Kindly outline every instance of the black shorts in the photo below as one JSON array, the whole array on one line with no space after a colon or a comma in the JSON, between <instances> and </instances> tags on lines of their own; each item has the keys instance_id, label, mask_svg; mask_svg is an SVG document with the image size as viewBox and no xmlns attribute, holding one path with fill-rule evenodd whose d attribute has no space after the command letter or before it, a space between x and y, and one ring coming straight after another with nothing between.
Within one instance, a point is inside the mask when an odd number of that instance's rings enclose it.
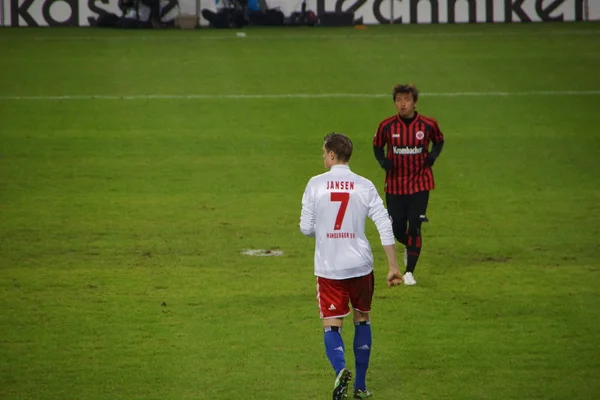
<instances>
[{"instance_id":1,"label":"black shorts","mask_svg":"<svg viewBox=\"0 0 600 400\"><path fill-rule=\"evenodd\" d=\"M391 216L393 221L399 222L409 220L418 220L416 219L426 220L426 214L429 197L429 191L423 191L408 195L398 195L386 194L386 202L389 215Z\"/></svg>"}]
</instances>

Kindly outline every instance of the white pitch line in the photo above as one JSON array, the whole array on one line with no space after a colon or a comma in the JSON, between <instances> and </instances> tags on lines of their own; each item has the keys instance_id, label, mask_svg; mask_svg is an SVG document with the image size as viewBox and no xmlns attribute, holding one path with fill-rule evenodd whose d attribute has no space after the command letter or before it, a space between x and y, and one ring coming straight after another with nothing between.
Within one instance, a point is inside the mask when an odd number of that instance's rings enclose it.
<instances>
[{"instance_id":1,"label":"white pitch line","mask_svg":"<svg viewBox=\"0 0 600 400\"><path fill-rule=\"evenodd\" d=\"M337 39L386 38L393 37L402 39L408 37L416 38L421 37L425 38L430 37L473 37L496 36L556 36L587 35L600 35L600 30L562 30L550 31L492 32L454 32L404 33L400 31L396 33L365 33L365 32L350 34L299 34L277 35L267 35L261 34L253 35L252 31L246 31L247 35L241 38L234 34L228 35L198 34L193 36L187 35L142 35L120 36L42 36L34 37L34 40L49 41L69 40L76 41L101 40L189 40L197 39L200 40L217 40L278 39ZM9 40L9 37L5 37L4 40Z\"/></svg>"},{"instance_id":2,"label":"white pitch line","mask_svg":"<svg viewBox=\"0 0 600 400\"><path fill-rule=\"evenodd\" d=\"M22 96L0 95L0 100L7 101L25 101L29 100L40 101L101 100L214 100L224 99L233 100L239 99L241 100L248 99L308 99L331 98L383 98L390 97L392 94L326 93L293 93L291 94L198 94L179 95L175 94L169 95L152 94L146 95L59 95L37 96ZM503 92L499 91L491 92L439 92L421 93L421 96L430 97L498 97L521 96L555 96L559 95L574 96L590 96L600 95L600 90L588 90L586 91L535 91Z\"/></svg>"}]
</instances>

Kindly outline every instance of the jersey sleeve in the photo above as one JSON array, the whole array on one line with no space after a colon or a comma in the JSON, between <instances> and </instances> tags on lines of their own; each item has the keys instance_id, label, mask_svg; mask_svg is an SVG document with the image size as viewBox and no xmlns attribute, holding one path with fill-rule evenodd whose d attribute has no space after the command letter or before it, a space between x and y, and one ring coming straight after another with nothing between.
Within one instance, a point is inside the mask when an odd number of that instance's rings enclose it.
<instances>
[{"instance_id":1,"label":"jersey sleeve","mask_svg":"<svg viewBox=\"0 0 600 400\"><path fill-rule=\"evenodd\" d=\"M439 127L438 121L434 120L432 136L431 139L433 143L439 143L444 141L444 136Z\"/></svg>"},{"instance_id":2,"label":"jersey sleeve","mask_svg":"<svg viewBox=\"0 0 600 400\"><path fill-rule=\"evenodd\" d=\"M394 245L395 239L393 233L391 220L382 200L377 191L374 185L370 182L369 193L369 211L368 216L375 224L379 233L382 246Z\"/></svg>"},{"instance_id":3,"label":"jersey sleeve","mask_svg":"<svg viewBox=\"0 0 600 400\"><path fill-rule=\"evenodd\" d=\"M311 181L310 180L305 189L302 199L302 206L300 220L300 230L304 235L312 237L315 236L315 221L314 198L314 191L311 185Z\"/></svg>"},{"instance_id":4,"label":"jersey sleeve","mask_svg":"<svg viewBox=\"0 0 600 400\"><path fill-rule=\"evenodd\" d=\"M383 120L379 125L376 133L373 140L373 146L382 148L384 147L386 143L385 132L385 125Z\"/></svg>"}]
</instances>

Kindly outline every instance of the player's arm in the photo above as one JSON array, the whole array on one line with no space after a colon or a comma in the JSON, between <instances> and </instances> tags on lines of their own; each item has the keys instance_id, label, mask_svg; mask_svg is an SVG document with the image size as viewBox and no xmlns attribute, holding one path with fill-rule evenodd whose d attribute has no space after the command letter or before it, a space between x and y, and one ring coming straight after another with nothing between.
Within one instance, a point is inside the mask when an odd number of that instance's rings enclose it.
<instances>
[{"instance_id":1,"label":"player's arm","mask_svg":"<svg viewBox=\"0 0 600 400\"><path fill-rule=\"evenodd\" d=\"M402 283L402 275L399 269L396 252L395 241L391 220L388 213L383 204L382 200L374 186L371 184L370 192L369 217L375 224L379 233L382 246L383 246L388 262L388 273L387 275L388 287L394 286Z\"/></svg>"},{"instance_id":2,"label":"player's arm","mask_svg":"<svg viewBox=\"0 0 600 400\"><path fill-rule=\"evenodd\" d=\"M393 161L385 157L385 148L386 143L385 139L383 121L379 126L376 134L373 141L373 148L375 157L381 167L387 170L393 168Z\"/></svg>"},{"instance_id":3,"label":"player's arm","mask_svg":"<svg viewBox=\"0 0 600 400\"><path fill-rule=\"evenodd\" d=\"M304 192L302 199L302 206L300 220L300 230L305 236L315 237L315 224L314 201L314 196L313 191L309 182Z\"/></svg>"},{"instance_id":4,"label":"player's arm","mask_svg":"<svg viewBox=\"0 0 600 400\"><path fill-rule=\"evenodd\" d=\"M425 160L425 164L432 167L442 151L444 144L444 136L439 127L437 120L434 124L434 128L432 138L432 148Z\"/></svg>"},{"instance_id":5,"label":"player's arm","mask_svg":"<svg viewBox=\"0 0 600 400\"><path fill-rule=\"evenodd\" d=\"M393 167L393 162L391 159L387 159L385 156L385 149L382 147L373 146L374 154L376 159L382 168L386 169L392 169Z\"/></svg>"}]
</instances>

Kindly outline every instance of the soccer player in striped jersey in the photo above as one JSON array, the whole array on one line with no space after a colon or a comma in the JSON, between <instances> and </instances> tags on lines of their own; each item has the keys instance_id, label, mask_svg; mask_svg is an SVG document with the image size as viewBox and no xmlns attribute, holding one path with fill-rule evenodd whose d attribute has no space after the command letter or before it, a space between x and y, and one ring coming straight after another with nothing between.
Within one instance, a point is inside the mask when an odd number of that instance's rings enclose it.
<instances>
[{"instance_id":1,"label":"soccer player in striped jersey","mask_svg":"<svg viewBox=\"0 0 600 400\"><path fill-rule=\"evenodd\" d=\"M323 156L325 167L329 171L310 179L303 194L300 227L301 232L316 239L314 258L314 273L317 277L317 296L324 332L325 352L336 374L332 399L346 399L351 373L346 367L344 352L345 347L341 335L343 318L351 313L348 303L352 304L355 329L353 344L355 364L354 398L363 399L371 396L366 386L366 374L369 363L372 340L370 322L370 313L374 287L373 269L374 261L370 245L365 234L366 219L370 218L376 225L388 262L387 285L391 287L402 283L402 276L397 263L395 244L391 221L381 198L372 182L350 170L348 163L352 154L353 146L351 140L343 134L332 133L324 137Z\"/></svg>"},{"instance_id":2,"label":"soccer player in striped jersey","mask_svg":"<svg viewBox=\"0 0 600 400\"><path fill-rule=\"evenodd\" d=\"M427 220L426 214L429 198L429 192L434 189L434 181L432 167L443 149L444 137L435 119L420 114L416 110L419 92L413 84L398 84L393 89L393 98L397 112L396 114L383 120L379 125L373 143L375 156L381 167L386 170L385 186L386 204L392 220L394 237L405 246L404 259L406 268L403 281L407 285L413 285L417 283L414 277L414 272L422 248L421 224Z\"/></svg>"}]
</instances>

